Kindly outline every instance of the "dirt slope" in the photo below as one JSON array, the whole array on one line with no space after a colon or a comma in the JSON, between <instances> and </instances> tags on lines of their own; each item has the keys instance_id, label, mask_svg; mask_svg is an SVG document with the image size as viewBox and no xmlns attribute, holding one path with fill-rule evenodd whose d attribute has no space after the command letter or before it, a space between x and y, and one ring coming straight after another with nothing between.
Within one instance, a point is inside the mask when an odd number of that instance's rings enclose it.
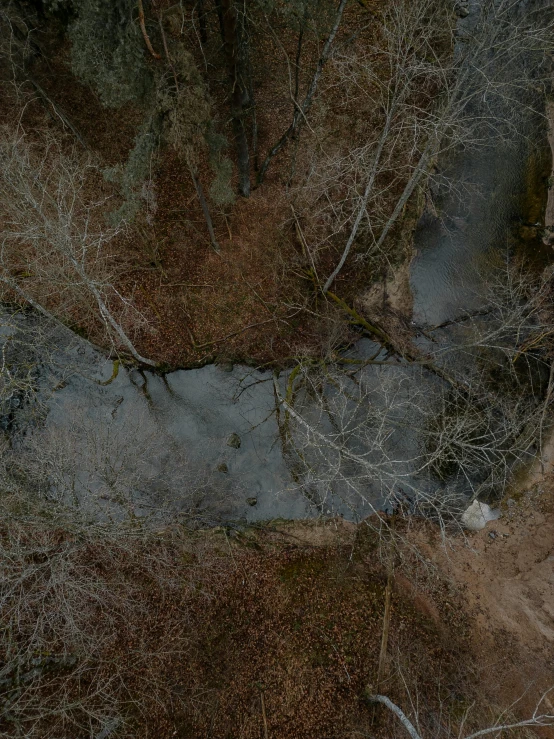
<instances>
[{"instance_id":1,"label":"dirt slope","mask_svg":"<svg viewBox=\"0 0 554 739\"><path fill-rule=\"evenodd\" d=\"M501 520L490 522L484 530L455 539L447 548L432 546L419 540L420 547L439 570L463 590L469 611L475 616L473 642L476 662L484 690L488 691L490 699L499 705L520 699L516 712L520 715L530 715L541 690L547 690L554 682L554 481L549 475L546 481L504 502ZM554 706L554 694L544 700L544 707L550 711ZM543 730L542 736L554 736L554 730Z\"/></svg>"}]
</instances>

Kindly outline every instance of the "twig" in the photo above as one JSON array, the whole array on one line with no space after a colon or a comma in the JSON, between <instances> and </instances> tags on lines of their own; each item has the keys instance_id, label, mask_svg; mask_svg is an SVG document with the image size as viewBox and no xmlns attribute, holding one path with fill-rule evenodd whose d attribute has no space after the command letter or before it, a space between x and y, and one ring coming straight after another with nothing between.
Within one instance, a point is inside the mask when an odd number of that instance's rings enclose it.
<instances>
[{"instance_id":1,"label":"twig","mask_svg":"<svg viewBox=\"0 0 554 739\"><path fill-rule=\"evenodd\" d=\"M312 255L305 238L297 215L293 205L291 202L291 208L295 221L295 230L301 244L306 257L310 260L312 267L313 272L318 286L320 285L320 281Z\"/></svg>"},{"instance_id":2,"label":"twig","mask_svg":"<svg viewBox=\"0 0 554 739\"><path fill-rule=\"evenodd\" d=\"M172 71L175 83L176 91L179 92L179 86L177 74L170 55L169 52L165 31L163 25L163 21L161 12L159 18L159 23L162 39L164 49L167 60L170 67Z\"/></svg>"},{"instance_id":3,"label":"twig","mask_svg":"<svg viewBox=\"0 0 554 739\"><path fill-rule=\"evenodd\" d=\"M241 278L262 304L267 311L270 315L274 316L274 312L271 310L266 302L259 294L255 289L246 279L241 270L240 272Z\"/></svg>"},{"instance_id":4,"label":"twig","mask_svg":"<svg viewBox=\"0 0 554 739\"><path fill-rule=\"evenodd\" d=\"M264 727L264 739L269 739L269 735L265 705L264 693L262 689L259 688L260 692L261 703L262 715Z\"/></svg>"},{"instance_id":5,"label":"twig","mask_svg":"<svg viewBox=\"0 0 554 739\"><path fill-rule=\"evenodd\" d=\"M179 282L175 283L167 283L169 284L160 283L160 287L170 288L180 286L190 287L203 288L214 288L214 285L209 284L205 283L194 283Z\"/></svg>"},{"instance_id":6,"label":"twig","mask_svg":"<svg viewBox=\"0 0 554 739\"><path fill-rule=\"evenodd\" d=\"M214 250L217 254L220 254L220 248L216 239L211 216L201 183L194 168L191 163L187 155L186 159L190 174L202 209L209 233L211 245Z\"/></svg>"},{"instance_id":7,"label":"twig","mask_svg":"<svg viewBox=\"0 0 554 739\"><path fill-rule=\"evenodd\" d=\"M214 340L200 344L195 344L194 347L196 349L201 349L212 345L221 343L232 337L252 328L263 325L274 321L274 317L260 322L251 324L227 335L219 339Z\"/></svg>"},{"instance_id":8,"label":"twig","mask_svg":"<svg viewBox=\"0 0 554 739\"><path fill-rule=\"evenodd\" d=\"M75 126L66 115L59 106L46 92L34 78L34 77L27 72L25 72L28 79L44 102L49 104L62 123L69 128L75 137L85 150L90 151L90 148L84 140Z\"/></svg>"},{"instance_id":9,"label":"twig","mask_svg":"<svg viewBox=\"0 0 554 739\"><path fill-rule=\"evenodd\" d=\"M96 736L95 739L106 739L115 732L122 722L122 718L117 717L109 722Z\"/></svg>"}]
</instances>

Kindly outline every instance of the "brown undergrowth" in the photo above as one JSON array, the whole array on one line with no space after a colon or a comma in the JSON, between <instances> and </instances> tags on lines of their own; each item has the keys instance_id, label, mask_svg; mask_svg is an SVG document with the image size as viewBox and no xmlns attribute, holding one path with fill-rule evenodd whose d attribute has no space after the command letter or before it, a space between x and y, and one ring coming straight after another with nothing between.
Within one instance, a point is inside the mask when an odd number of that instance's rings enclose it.
<instances>
[{"instance_id":1,"label":"brown undergrowth","mask_svg":"<svg viewBox=\"0 0 554 739\"><path fill-rule=\"evenodd\" d=\"M467 709L473 706L466 727L494 719L494 709L480 683L480 673L490 654L479 656L474 639L475 620L465 605L462 591L409 545L397 549L386 667L380 686L376 686L387 574L380 558L379 538L372 527L338 522L272 525L240 532L223 529L192 533L176 527L154 534L71 530L39 523L2 524L3 609L2 736L55 737L97 736L108 725L114 737L183 737L306 739L404 736L392 714L369 704L364 697L377 688L418 718L423 735L454 736ZM408 540L415 532L440 548L438 533L428 524L413 521L409 532L401 522L396 530Z\"/></svg>"},{"instance_id":2,"label":"brown undergrowth","mask_svg":"<svg viewBox=\"0 0 554 739\"><path fill-rule=\"evenodd\" d=\"M213 210L214 229L222 253L218 254L211 249L202 212L186 167L173 151L161 146L151 164L156 212L143 208L134 222L110 244L110 257L119 276L114 286L135 306L142 320L120 318L140 353L167 368L190 366L212 361L242 361L282 365L299 355L322 356L341 344L348 344L354 336L341 310L320 296L302 234L305 220L294 217L288 184L297 149L305 144L295 140L274 161L263 186L253 190L250 199L239 199L230 208ZM37 93L31 81L20 82L15 95L8 60L2 60L3 113L5 120L18 121L31 139L35 130L48 129L52 134L75 138L56 113L57 108L70 120L101 169L125 162L144 113L137 104L114 110L103 108L96 94L71 74L68 42L52 18L40 36L41 54L30 65L32 76L53 104ZM278 46L270 33L254 52L259 160L289 125L293 107L290 97L287 57L294 58L296 38L284 34ZM230 142L225 81L227 72L222 62L217 14L207 14L207 41L202 51L193 32L188 42L202 69L205 55L218 71L209 90L217 125L221 125ZM354 261L347 264L334 289L352 303L373 283L387 278L377 264ZM339 36L343 40L360 33L360 22L368 20L368 8L380 9L380 2L348 7ZM308 86L320 50L317 39L305 39L299 79L301 91ZM87 314L63 316L97 344L107 345L104 329ZM343 246L341 237L329 248L320 251L318 268L323 276L332 270ZM409 258L412 246L395 229L390 242L403 244L393 261ZM199 176L207 189L211 177L207 157L200 157ZM330 110L343 105L330 86ZM117 208L117 192L110 193L105 209ZM372 23L361 25L370 44ZM99 197L106 198L109 186L104 182ZM342 117L357 116L356 110L342 111ZM256 167L253 155L251 176L255 181ZM153 67L162 63L148 58Z\"/></svg>"}]
</instances>

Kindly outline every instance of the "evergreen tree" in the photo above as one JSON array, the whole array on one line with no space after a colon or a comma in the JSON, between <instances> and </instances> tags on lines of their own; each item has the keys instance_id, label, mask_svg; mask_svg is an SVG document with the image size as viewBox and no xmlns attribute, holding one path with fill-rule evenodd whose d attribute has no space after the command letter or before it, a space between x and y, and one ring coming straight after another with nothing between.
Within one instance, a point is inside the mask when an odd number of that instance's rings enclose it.
<instances>
[{"instance_id":1,"label":"evergreen tree","mask_svg":"<svg viewBox=\"0 0 554 739\"><path fill-rule=\"evenodd\" d=\"M75 18L70 22L68 31L71 42L71 57L72 69L76 76L96 90L103 104L108 107L119 107L129 102L143 99L152 88L152 74L145 61L144 45L139 25L136 18L137 7L135 0L72 0L71 8Z\"/></svg>"}]
</instances>

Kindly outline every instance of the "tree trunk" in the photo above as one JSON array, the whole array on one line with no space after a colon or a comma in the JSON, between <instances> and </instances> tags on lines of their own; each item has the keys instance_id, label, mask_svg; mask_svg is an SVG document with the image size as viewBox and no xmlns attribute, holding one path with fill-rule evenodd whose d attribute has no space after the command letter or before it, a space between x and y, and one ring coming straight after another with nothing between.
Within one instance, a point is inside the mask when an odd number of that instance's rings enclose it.
<instances>
[{"instance_id":1,"label":"tree trunk","mask_svg":"<svg viewBox=\"0 0 554 739\"><path fill-rule=\"evenodd\" d=\"M224 47L228 66L231 89L231 114L239 174L239 194L248 198L250 194L250 170L249 151L245 123L246 110L249 102L249 97L244 72L241 44L243 35L239 26L237 10L232 0L220 0L221 4L224 39Z\"/></svg>"},{"instance_id":2,"label":"tree trunk","mask_svg":"<svg viewBox=\"0 0 554 739\"><path fill-rule=\"evenodd\" d=\"M186 155L186 162L204 215L209 233L212 246L218 254L220 251L215 235L211 216L201 183L198 177L198 174L188 155ZM168 63L172 71L174 79L176 91L179 92L180 87L176 71L169 52L161 15L160 16L160 27L162 38L164 48Z\"/></svg>"},{"instance_id":3,"label":"tree trunk","mask_svg":"<svg viewBox=\"0 0 554 739\"><path fill-rule=\"evenodd\" d=\"M220 30L221 37L223 42L225 41L225 35L224 30L223 19L222 0L215 0L215 6L218 18Z\"/></svg>"},{"instance_id":4,"label":"tree trunk","mask_svg":"<svg viewBox=\"0 0 554 739\"><path fill-rule=\"evenodd\" d=\"M197 7L198 16L199 20L200 32L200 39L203 44L207 43L208 37L207 32L206 17L206 13L204 5L204 0L198 0Z\"/></svg>"},{"instance_id":5,"label":"tree trunk","mask_svg":"<svg viewBox=\"0 0 554 739\"><path fill-rule=\"evenodd\" d=\"M311 105L324 67L330 56L334 40L339 28L344 10L347 0L341 0L333 26L324 46L309 87L301 106L296 99L294 103L295 106L292 123L269 152L260 169L257 180L258 184L262 184L267 170L272 159L285 145L290 137L294 133L300 128ZM297 63L298 65L301 49L301 44L297 53Z\"/></svg>"},{"instance_id":6,"label":"tree trunk","mask_svg":"<svg viewBox=\"0 0 554 739\"><path fill-rule=\"evenodd\" d=\"M327 293L331 285L341 270L345 263L348 255L357 235L359 227L365 214L369 198L373 190L373 186L378 172L382 153L388 138L392 120L394 113L394 105L389 113L379 141L364 193L361 201L359 209L344 250L339 262L327 280L323 288L323 292Z\"/></svg>"},{"instance_id":7,"label":"tree trunk","mask_svg":"<svg viewBox=\"0 0 554 739\"><path fill-rule=\"evenodd\" d=\"M218 253L220 253L219 245L216 239L211 216L201 183L196 172L190 162L187 162L190 174L193 181L200 204L203 212L210 237L212 248Z\"/></svg>"}]
</instances>

